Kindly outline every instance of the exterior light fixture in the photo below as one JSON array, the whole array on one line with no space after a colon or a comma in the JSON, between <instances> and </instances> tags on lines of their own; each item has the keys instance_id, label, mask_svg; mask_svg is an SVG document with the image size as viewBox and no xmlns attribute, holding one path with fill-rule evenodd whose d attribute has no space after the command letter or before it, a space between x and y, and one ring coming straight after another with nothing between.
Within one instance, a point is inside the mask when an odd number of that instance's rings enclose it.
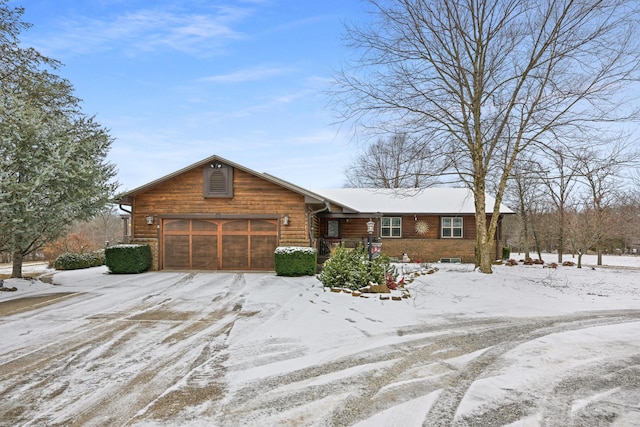
<instances>
[{"instance_id":1,"label":"exterior light fixture","mask_svg":"<svg viewBox=\"0 0 640 427\"><path fill-rule=\"evenodd\" d=\"M375 223L375 222L370 219L366 224L367 226L367 233L370 235L372 235L374 231Z\"/></svg>"},{"instance_id":2,"label":"exterior light fixture","mask_svg":"<svg viewBox=\"0 0 640 427\"><path fill-rule=\"evenodd\" d=\"M372 236L374 231L375 223L375 222L370 219L366 224L367 228L368 236L368 256L370 262L372 259Z\"/></svg>"},{"instance_id":3,"label":"exterior light fixture","mask_svg":"<svg viewBox=\"0 0 640 427\"><path fill-rule=\"evenodd\" d=\"M285 214L283 218L283 225L288 226L290 222L290 218L288 214Z\"/></svg>"},{"instance_id":4,"label":"exterior light fixture","mask_svg":"<svg viewBox=\"0 0 640 427\"><path fill-rule=\"evenodd\" d=\"M150 214L151 215L146 216L146 221L147 225L152 225L154 222L154 216Z\"/></svg>"}]
</instances>

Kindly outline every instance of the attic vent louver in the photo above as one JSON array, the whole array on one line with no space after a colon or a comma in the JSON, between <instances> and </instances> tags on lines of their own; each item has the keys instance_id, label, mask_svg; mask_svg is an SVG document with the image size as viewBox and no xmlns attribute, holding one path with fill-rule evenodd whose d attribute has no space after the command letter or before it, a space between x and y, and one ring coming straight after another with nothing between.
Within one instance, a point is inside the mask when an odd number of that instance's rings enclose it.
<instances>
[{"instance_id":1,"label":"attic vent louver","mask_svg":"<svg viewBox=\"0 0 640 427\"><path fill-rule=\"evenodd\" d=\"M215 167L209 166L203 168L203 196L206 198L233 198L233 169L229 166L216 163Z\"/></svg>"},{"instance_id":2,"label":"attic vent louver","mask_svg":"<svg viewBox=\"0 0 640 427\"><path fill-rule=\"evenodd\" d=\"M220 170L214 170L211 174L209 181L209 192L214 194L226 193L226 178L224 173Z\"/></svg>"}]
</instances>

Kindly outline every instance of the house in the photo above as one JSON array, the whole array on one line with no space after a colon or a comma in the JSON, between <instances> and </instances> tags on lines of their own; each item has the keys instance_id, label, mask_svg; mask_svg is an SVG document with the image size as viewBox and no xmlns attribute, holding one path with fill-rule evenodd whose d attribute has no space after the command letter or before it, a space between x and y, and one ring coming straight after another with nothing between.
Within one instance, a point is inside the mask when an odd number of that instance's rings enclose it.
<instances>
[{"instance_id":1,"label":"house","mask_svg":"<svg viewBox=\"0 0 640 427\"><path fill-rule=\"evenodd\" d=\"M258 172L215 155L120 195L118 202L122 209L131 214L131 243L150 244L154 258L153 270L274 270L273 252L277 246L309 246L318 248L320 255L326 255L333 245L354 246L368 240L367 222L372 220L376 223L373 237L384 255L399 257L406 253L412 258L424 261L453 260L474 261L475 229L473 199L467 189L382 190L342 189L311 191L265 173ZM513 213L507 208L501 206L501 215ZM499 238L495 246L497 255L501 249ZM488 197L489 209L494 200Z\"/></svg>"},{"instance_id":2,"label":"house","mask_svg":"<svg viewBox=\"0 0 640 427\"><path fill-rule=\"evenodd\" d=\"M324 254L338 244L349 246L360 244L366 245L366 222L373 218L376 223L374 234L375 242L380 245L382 253L400 259L405 255L415 262L475 262L476 231L474 198L470 189L462 188L384 189L364 189L342 188L316 191L338 206L345 206L349 208L337 208L330 212L324 212L319 215L319 254ZM502 249L502 216L514 213L502 204L500 210L499 226L496 235L495 250L496 258L500 258ZM486 219L490 219L495 201L493 197L486 195Z\"/></svg>"}]
</instances>

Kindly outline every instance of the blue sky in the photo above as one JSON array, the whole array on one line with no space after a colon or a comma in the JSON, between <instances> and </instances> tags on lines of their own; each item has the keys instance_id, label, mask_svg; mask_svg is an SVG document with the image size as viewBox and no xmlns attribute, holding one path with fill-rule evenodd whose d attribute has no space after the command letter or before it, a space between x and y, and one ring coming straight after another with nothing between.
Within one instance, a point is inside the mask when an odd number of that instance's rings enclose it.
<instances>
[{"instance_id":1,"label":"blue sky","mask_svg":"<svg viewBox=\"0 0 640 427\"><path fill-rule=\"evenodd\" d=\"M327 96L332 70L341 67L349 53L342 43L343 22L366 20L365 6L360 0L194 0L148 1L126 0L13 0L9 5L26 7L25 20L34 26L20 36L22 41L65 65L58 73L72 82L87 114L95 115L115 139L109 159L118 166L121 190L129 190L215 154L261 172L267 172L304 187L341 187L345 180L343 170L360 148L352 142L347 132L334 124L335 116Z\"/></svg>"}]
</instances>

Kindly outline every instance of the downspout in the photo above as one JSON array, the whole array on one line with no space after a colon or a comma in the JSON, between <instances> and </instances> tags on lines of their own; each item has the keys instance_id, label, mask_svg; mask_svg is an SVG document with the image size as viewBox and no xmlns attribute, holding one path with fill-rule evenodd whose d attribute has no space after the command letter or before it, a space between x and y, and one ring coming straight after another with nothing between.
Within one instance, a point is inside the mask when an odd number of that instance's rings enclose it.
<instances>
[{"instance_id":1,"label":"downspout","mask_svg":"<svg viewBox=\"0 0 640 427\"><path fill-rule=\"evenodd\" d=\"M327 212L331 213L331 209L330 204L327 200L323 200L323 201L325 205L324 207L314 211L309 211L308 214L308 220L310 240L310 247L315 247L314 237L313 218L316 214L325 211L329 211Z\"/></svg>"},{"instance_id":2,"label":"downspout","mask_svg":"<svg viewBox=\"0 0 640 427\"><path fill-rule=\"evenodd\" d=\"M132 211L130 211L124 208L122 204L119 204L119 209L120 209L125 212L130 213L128 214L132 215Z\"/></svg>"}]
</instances>

